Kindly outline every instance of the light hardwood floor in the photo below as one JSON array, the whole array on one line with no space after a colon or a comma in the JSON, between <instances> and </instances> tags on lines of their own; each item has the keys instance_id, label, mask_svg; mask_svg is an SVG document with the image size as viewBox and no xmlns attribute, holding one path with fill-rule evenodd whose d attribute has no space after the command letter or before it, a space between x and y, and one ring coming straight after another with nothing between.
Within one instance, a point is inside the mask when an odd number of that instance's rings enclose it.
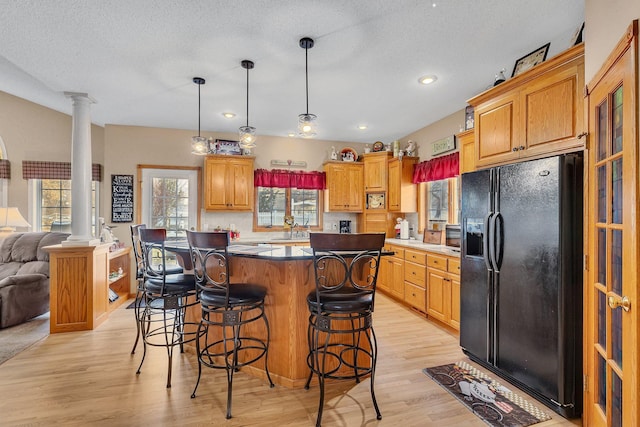
<instances>
[{"instance_id":1,"label":"light hardwood floor","mask_svg":"<svg viewBox=\"0 0 640 427\"><path fill-rule=\"evenodd\" d=\"M141 375L135 374L142 352L141 348L131 357L130 350L135 334L133 311L123 307L111 313L109 320L94 331L64 333L50 336L0 366L0 426L128 426L167 425L194 426L198 425L251 426L313 426L315 422L319 395L317 387L293 390L277 386L271 390L264 381L240 372L234 378L233 418L225 421L226 377L224 371L205 369L196 399L189 398L198 372L194 354L185 353L174 358L172 389L165 389L167 359L165 351L159 348L150 349ZM327 386L323 426L486 426L483 422L421 372L423 368L467 359L458 347L457 338L413 312L380 295L376 299L375 326L379 344L379 360L376 378L376 392L383 419L377 422L370 398L368 379L358 384L347 381L334 382ZM554 419L537 425L541 427L580 425L580 420L570 422L547 410Z\"/></svg>"}]
</instances>

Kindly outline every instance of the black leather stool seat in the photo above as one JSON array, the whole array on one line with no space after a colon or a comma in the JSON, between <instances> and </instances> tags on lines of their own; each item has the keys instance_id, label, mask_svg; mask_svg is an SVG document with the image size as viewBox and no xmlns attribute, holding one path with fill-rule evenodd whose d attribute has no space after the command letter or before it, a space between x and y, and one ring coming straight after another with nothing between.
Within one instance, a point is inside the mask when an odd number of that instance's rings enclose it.
<instances>
[{"instance_id":1,"label":"black leather stool seat","mask_svg":"<svg viewBox=\"0 0 640 427\"><path fill-rule=\"evenodd\" d=\"M342 288L340 292L320 295L320 307L318 310L318 305L316 291L310 292L307 297L308 306L311 312L318 312L322 313L333 312L337 313L342 312L346 313L371 311L373 300L373 294L358 292L352 288Z\"/></svg>"},{"instance_id":2,"label":"black leather stool seat","mask_svg":"<svg viewBox=\"0 0 640 427\"><path fill-rule=\"evenodd\" d=\"M233 284L229 286L229 298L228 302L230 306L239 305L249 305L263 302L267 292L266 288L262 286L253 284ZM200 301L202 305L215 306L225 306L227 302L226 299L226 294L224 290L210 289L202 289L200 296Z\"/></svg>"},{"instance_id":3,"label":"black leather stool seat","mask_svg":"<svg viewBox=\"0 0 640 427\"><path fill-rule=\"evenodd\" d=\"M181 295L191 291L195 292L196 287L195 282L194 275L190 274L181 274L166 275L163 283L163 278L161 277L156 278L154 277L147 279L145 283L147 292L154 293L159 293L164 292L164 294L173 295L179 294Z\"/></svg>"}]
</instances>

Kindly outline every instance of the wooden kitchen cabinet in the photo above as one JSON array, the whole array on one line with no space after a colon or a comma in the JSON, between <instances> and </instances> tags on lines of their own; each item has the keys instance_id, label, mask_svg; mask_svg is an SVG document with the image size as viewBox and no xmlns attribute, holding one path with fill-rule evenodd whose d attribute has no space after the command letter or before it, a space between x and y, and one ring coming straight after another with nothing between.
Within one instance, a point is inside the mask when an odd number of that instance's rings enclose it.
<instances>
[{"instance_id":1,"label":"wooden kitchen cabinet","mask_svg":"<svg viewBox=\"0 0 640 427\"><path fill-rule=\"evenodd\" d=\"M405 250L404 281L404 298L406 303L423 312L426 312L426 260L427 256L426 252L407 249Z\"/></svg>"},{"instance_id":2,"label":"wooden kitchen cabinet","mask_svg":"<svg viewBox=\"0 0 640 427\"><path fill-rule=\"evenodd\" d=\"M400 300L404 300L405 291L404 282L404 255L405 249L399 246L391 245L386 245L384 249L395 252L393 256L387 256L381 257L381 262L378 274L378 278L377 287Z\"/></svg>"},{"instance_id":3,"label":"wooden kitchen cabinet","mask_svg":"<svg viewBox=\"0 0 640 427\"><path fill-rule=\"evenodd\" d=\"M254 158L247 156L235 156L211 155L205 157L204 166L204 200L204 209L210 211L254 211Z\"/></svg>"},{"instance_id":4,"label":"wooden kitchen cabinet","mask_svg":"<svg viewBox=\"0 0 640 427\"><path fill-rule=\"evenodd\" d=\"M474 130L472 129L456 134L456 136L460 150L459 158L460 162L459 168L460 174L468 172L475 171L475 158L476 154L475 149L475 143Z\"/></svg>"},{"instance_id":5,"label":"wooden kitchen cabinet","mask_svg":"<svg viewBox=\"0 0 640 427\"><path fill-rule=\"evenodd\" d=\"M394 212L401 212L406 213L417 212L417 184L412 183L415 164L419 161L418 157L407 157L399 158L391 158L388 163L388 210Z\"/></svg>"},{"instance_id":6,"label":"wooden kitchen cabinet","mask_svg":"<svg viewBox=\"0 0 640 427\"><path fill-rule=\"evenodd\" d=\"M327 189L325 192L325 204L327 211L344 212L363 212L364 208L363 173L363 164L360 162L351 162L332 161L324 163L324 169L326 176Z\"/></svg>"},{"instance_id":7,"label":"wooden kitchen cabinet","mask_svg":"<svg viewBox=\"0 0 640 427\"><path fill-rule=\"evenodd\" d=\"M386 192L388 187L388 176L387 174L388 162L393 153L389 152L383 151L381 152L367 153L363 155L364 169L364 186L365 192Z\"/></svg>"},{"instance_id":8,"label":"wooden kitchen cabinet","mask_svg":"<svg viewBox=\"0 0 640 427\"><path fill-rule=\"evenodd\" d=\"M474 136L475 140L475 168L541 157L550 154L574 151L584 147L583 134L584 130L584 44L579 44L558 55L507 81L488 90L468 101L470 105L474 106L475 116ZM470 171L463 156L464 171Z\"/></svg>"},{"instance_id":9,"label":"wooden kitchen cabinet","mask_svg":"<svg viewBox=\"0 0 640 427\"><path fill-rule=\"evenodd\" d=\"M460 262L459 258L449 257L443 255L427 254L427 315L451 327L456 330L459 330L460 324L460 279L459 272Z\"/></svg>"}]
</instances>

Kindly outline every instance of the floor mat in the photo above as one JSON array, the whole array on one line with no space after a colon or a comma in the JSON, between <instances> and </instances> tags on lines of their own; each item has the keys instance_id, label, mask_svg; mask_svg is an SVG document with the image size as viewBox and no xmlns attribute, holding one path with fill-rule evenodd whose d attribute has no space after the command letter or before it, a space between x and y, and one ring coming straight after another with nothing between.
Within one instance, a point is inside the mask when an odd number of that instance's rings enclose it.
<instances>
[{"instance_id":1,"label":"floor mat","mask_svg":"<svg viewBox=\"0 0 640 427\"><path fill-rule=\"evenodd\" d=\"M476 415L489 425L495 426L523 427L552 419L549 415L489 377L466 362L457 362L457 363L438 366L424 369L423 372L430 377L456 398Z\"/></svg>"}]
</instances>

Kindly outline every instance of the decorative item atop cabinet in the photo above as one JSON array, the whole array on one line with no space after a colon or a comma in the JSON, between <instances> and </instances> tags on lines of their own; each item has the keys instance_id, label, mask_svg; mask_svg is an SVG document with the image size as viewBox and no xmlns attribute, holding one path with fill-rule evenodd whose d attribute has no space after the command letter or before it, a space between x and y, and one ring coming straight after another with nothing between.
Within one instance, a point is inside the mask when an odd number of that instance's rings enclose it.
<instances>
[{"instance_id":1,"label":"decorative item atop cabinet","mask_svg":"<svg viewBox=\"0 0 640 427\"><path fill-rule=\"evenodd\" d=\"M208 211L254 211L254 187L253 183L254 173L254 156L246 156L210 155L205 157L204 166L204 208Z\"/></svg>"},{"instance_id":2,"label":"decorative item atop cabinet","mask_svg":"<svg viewBox=\"0 0 640 427\"><path fill-rule=\"evenodd\" d=\"M584 149L584 98L583 94L584 82L584 44L579 44L556 56L482 93L467 102L474 107L475 117L474 135L475 139L475 167L482 167L527 159L543 157L547 155Z\"/></svg>"},{"instance_id":3,"label":"decorative item atop cabinet","mask_svg":"<svg viewBox=\"0 0 640 427\"><path fill-rule=\"evenodd\" d=\"M361 162L326 161L323 166L326 176L327 189L325 192L325 206L327 211L332 212L352 212L361 213L364 209L363 163Z\"/></svg>"},{"instance_id":4,"label":"decorative item atop cabinet","mask_svg":"<svg viewBox=\"0 0 640 427\"><path fill-rule=\"evenodd\" d=\"M388 163L388 211L408 213L417 211L417 185L412 182L415 164L418 164L419 157L409 157L405 156L390 159Z\"/></svg>"}]
</instances>

